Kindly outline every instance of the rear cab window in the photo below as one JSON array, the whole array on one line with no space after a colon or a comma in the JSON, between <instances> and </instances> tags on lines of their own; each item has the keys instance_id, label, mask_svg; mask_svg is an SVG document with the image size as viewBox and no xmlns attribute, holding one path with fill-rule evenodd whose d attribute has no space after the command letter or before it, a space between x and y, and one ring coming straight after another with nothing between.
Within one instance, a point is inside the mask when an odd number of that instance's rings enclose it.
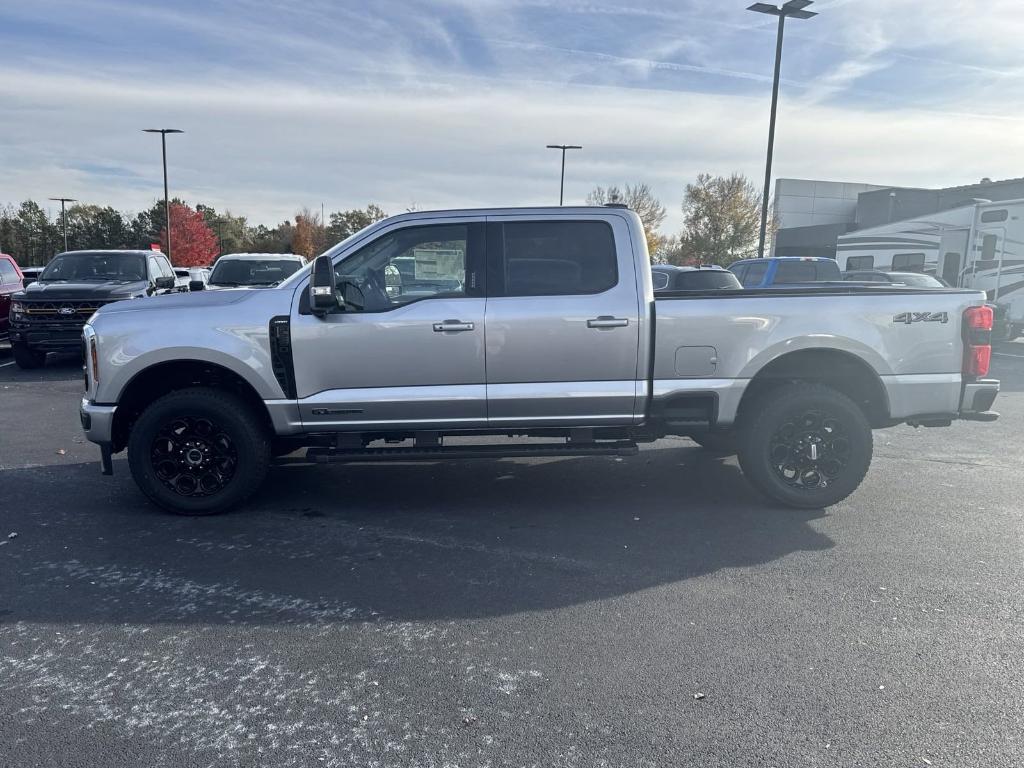
<instances>
[{"instance_id":1,"label":"rear cab window","mask_svg":"<svg viewBox=\"0 0 1024 768\"><path fill-rule=\"evenodd\" d=\"M773 283L778 284L789 284L811 282L818 280L816 266L814 262L808 261L779 261L777 265Z\"/></svg>"}]
</instances>

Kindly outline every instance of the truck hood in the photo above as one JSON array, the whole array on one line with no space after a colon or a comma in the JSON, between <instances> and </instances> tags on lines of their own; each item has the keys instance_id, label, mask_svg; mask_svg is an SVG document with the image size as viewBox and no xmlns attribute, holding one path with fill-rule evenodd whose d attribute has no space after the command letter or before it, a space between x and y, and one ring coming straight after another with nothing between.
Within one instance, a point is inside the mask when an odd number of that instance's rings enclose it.
<instances>
[{"instance_id":1,"label":"truck hood","mask_svg":"<svg viewBox=\"0 0 1024 768\"><path fill-rule=\"evenodd\" d=\"M34 282L24 289L23 297L27 299L64 301L62 300L94 300L98 301L129 298L145 293L148 288L147 281L125 282L118 281L84 282L60 281L62 282Z\"/></svg>"},{"instance_id":2,"label":"truck hood","mask_svg":"<svg viewBox=\"0 0 1024 768\"><path fill-rule=\"evenodd\" d=\"M98 310L98 314L104 315L127 312L170 310L193 310L226 306L243 301L255 293L242 290L224 290L222 291L210 291L175 293L148 298L144 300L119 302L105 305Z\"/></svg>"}]
</instances>

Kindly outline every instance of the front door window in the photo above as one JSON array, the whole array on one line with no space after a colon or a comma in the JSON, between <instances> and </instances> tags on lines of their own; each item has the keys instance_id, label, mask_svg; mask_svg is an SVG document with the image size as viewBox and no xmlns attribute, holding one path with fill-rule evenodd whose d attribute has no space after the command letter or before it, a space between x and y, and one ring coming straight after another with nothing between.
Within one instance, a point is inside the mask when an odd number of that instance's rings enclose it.
<instances>
[{"instance_id":1,"label":"front door window","mask_svg":"<svg viewBox=\"0 0 1024 768\"><path fill-rule=\"evenodd\" d=\"M339 286L343 283L353 287L360 296L363 312L385 312L415 301L432 298L458 298L472 295L474 286L467 283L467 258L469 226L465 224L452 225L435 225L405 228L382 236L345 259L335 267Z\"/></svg>"}]
</instances>

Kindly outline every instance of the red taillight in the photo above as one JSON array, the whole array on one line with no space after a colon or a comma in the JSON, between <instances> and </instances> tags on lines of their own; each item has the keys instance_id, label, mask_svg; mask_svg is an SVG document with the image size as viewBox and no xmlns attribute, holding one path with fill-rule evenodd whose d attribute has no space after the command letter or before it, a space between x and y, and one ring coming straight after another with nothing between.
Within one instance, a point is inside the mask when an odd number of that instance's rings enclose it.
<instances>
[{"instance_id":1,"label":"red taillight","mask_svg":"<svg viewBox=\"0 0 1024 768\"><path fill-rule=\"evenodd\" d=\"M963 374L979 378L988 375L991 361L991 333L994 321L993 309L989 306L968 307L965 311L963 328L964 342L964 351Z\"/></svg>"},{"instance_id":2,"label":"red taillight","mask_svg":"<svg viewBox=\"0 0 1024 768\"><path fill-rule=\"evenodd\" d=\"M975 330L991 331L993 329L994 317L993 309L989 306L979 306L966 309L964 315L965 326L970 329Z\"/></svg>"},{"instance_id":3,"label":"red taillight","mask_svg":"<svg viewBox=\"0 0 1024 768\"><path fill-rule=\"evenodd\" d=\"M991 346L985 345L973 345L968 347L965 359L965 368L964 373L972 376L983 377L987 375L989 371L991 359Z\"/></svg>"}]
</instances>

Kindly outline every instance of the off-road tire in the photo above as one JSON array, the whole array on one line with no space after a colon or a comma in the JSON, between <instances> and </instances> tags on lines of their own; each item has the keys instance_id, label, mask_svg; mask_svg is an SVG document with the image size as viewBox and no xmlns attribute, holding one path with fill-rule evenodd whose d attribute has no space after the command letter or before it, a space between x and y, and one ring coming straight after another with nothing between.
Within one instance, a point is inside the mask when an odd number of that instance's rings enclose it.
<instances>
[{"instance_id":1,"label":"off-road tire","mask_svg":"<svg viewBox=\"0 0 1024 768\"><path fill-rule=\"evenodd\" d=\"M239 397L229 392L211 388L197 387L172 392L156 400L143 411L132 427L127 446L130 471L139 488L154 503L175 514L197 516L221 513L243 502L257 490L265 479L270 464L271 442L268 431L257 413ZM219 486L216 482L226 475L215 462L229 460L215 455L211 465L186 466L183 451L175 450L175 434L189 434L196 433L194 438L183 443L182 447L199 456L212 445L214 450L230 453L231 476ZM180 486L189 487L192 482L197 484L196 496L181 491ZM175 433L172 427L178 424L192 424ZM176 454L182 454L178 468L171 459ZM209 482L215 489L208 492L205 487ZM177 470L177 483L171 476Z\"/></svg>"},{"instance_id":2,"label":"off-road tire","mask_svg":"<svg viewBox=\"0 0 1024 768\"><path fill-rule=\"evenodd\" d=\"M854 492L863 480L871 463L873 444L871 427L863 411L847 396L827 386L810 383L799 383L771 389L745 408L740 428L739 462L745 476L752 485L768 497L787 506L809 509L823 508L838 503ZM811 477L817 471L821 485L800 486L785 477L787 462L814 466L804 471ZM822 423L831 424L831 433L827 429L817 430L825 435L820 444L820 460L810 461L809 442L817 442L818 438L803 439L802 435L814 435L816 430L805 426L814 421L814 416L804 420L810 414L820 414ZM792 442L786 437L795 424L796 437ZM834 464L841 455L840 469L833 474ZM797 483L802 482L803 475L798 471Z\"/></svg>"}]
</instances>

